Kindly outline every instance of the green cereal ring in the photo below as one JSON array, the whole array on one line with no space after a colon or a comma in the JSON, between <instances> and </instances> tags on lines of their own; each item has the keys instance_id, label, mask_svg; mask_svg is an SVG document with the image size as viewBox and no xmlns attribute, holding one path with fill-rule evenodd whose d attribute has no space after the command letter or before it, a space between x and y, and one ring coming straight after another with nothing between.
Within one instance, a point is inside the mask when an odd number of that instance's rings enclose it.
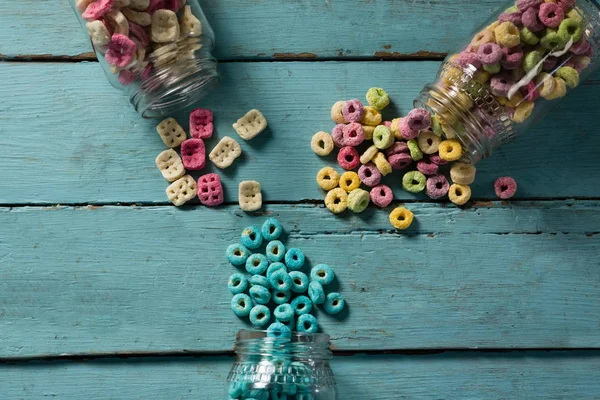
<instances>
[{"instance_id":1,"label":"green cereal ring","mask_svg":"<svg viewBox=\"0 0 600 400\"><path fill-rule=\"evenodd\" d=\"M269 279L271 278L272 274L279 270L283 270L284 272L288 272L286 265L280 262L275 262L271 264L270 264L268 268L266 273L266 277Z\"/></svg>"},{"instance_id":2,"label":"green cereal ring","mask_svg":"<svg viewBox=\"0 0 600 400\"><path fill-rule=\"evenodd\" d=\"M537 35L531 31L526 27L524 27L520 30L520 34L521 42L528 45L534 45L538 44L540 39L539 39Z\"/></svg>"},{"instance_id":3,"label":"green cereal ring","mask_svg":"<svg viewBox=\"0 0 600 400\"><path fill-rule=\"evenodd\" d=\"M379 149L386 149L390 147L393 143L395 138L394 135L389 128L383 125L381 125L376 127L373 136L373 142L375 146Z\"/></svg>"},{"instance_id":4,"label":"green cereal ring","mask_svg":"<svg viewBox=\"0 0 600 400\"><path fill-rule=\"evenodd\" d=\"M571 36L573 38L573 42L576 42L580 40L584 33L583 28L581 22L580 22L573 18L565 18L561 23L558 29L559 34L563 35L566 39L565 44Z\"/></svg>"},{"instance_id":5,"label":"green cereal ring","mask_svg":"<svg viewBox=\"0 0 600 400\"><path fill-rule=\"evenodd\" d=\"M569 40L569 36L565 34L565 30L561 35L558 31L548 28L547 28L544 36L541 38L540 43L542 47L548 50L559 50L563 48Z\"/></svg>"},{"instance_id":6,"label":"green cereal ring","mask_svg":"<svg viewBox=\"0 0 600 400\"><path fill-rule=\"evenodd\" d=\"M579 85L580 77L578 72L573 67L565 66L558 69L555 74L557 78L558 77L563 79L569 88L573 89Z\"/></svg>"},{"instance_id":7,"label":"green cereal ring","mask_svg":"<svg viewBox=\"0 0 600 400\"><path fill-rule=\"evenodd\" d=\"M576 7L567 13L567 19L572 19L579 23L582 23L583 21L583 15L582 17L583 12L578 8Z\"/></svg>"},{"instance_id":8,"label":"green cereal ring","mask_svg":"<svg viewBox=\"0 0 600 400\"><path fill-rule=\"evenodd\" d=\"M443 131L437 115L433 115L431 119L432 126L432 130L436 136L441 137L443 136Z\"/></svg>"},{"instance_id":9,"label":"green cereal ring","mask_svg":"<svg viewBox=\"0 0 600 400\"><path fill-rule=\"evenodd\" d=\"M402 181L403 188L407 191L413 193L418 193L424 190L426 186L427 180L426 176L419 171L412 171L405 174Z\"/></svg>"},{"instance_id":10,"label":"green cereal ring","mask_svg":"<svg viewBox=\"0 0 600 400\"><path fill-rule=\"evenodd\" d=\"M370 106L374 108L379 111L383 110L383 109L389 105L390 101L388 93L382 88L376 88L374 87L369 89L366 95L366 98Z\"/></svg>"},{"instance_id":11,"label":"green cereal ring","mask_svg":"<svg viewBox=\"0 0 600 400\"><path fill-rule=\"evenodd\" d=\"M523 67L526 72L532 71L541 60L543 56L541 52L537 51L532 51L528 53L524 56L523 63Z\"/></svg>"},{"instance_id":12,"label":"green cereal ring","mask_svg":"<svg viewBox=\"0 0 600 400\"><path fill-rule=\"evenodd\" d=\"M348 208L355 213L360 213L364 211L368 206L370 202L370 196L369 192L359 188L354 190L349 193L348 198Z\"/></svg>"},{"instance_id":13,"label":"green cereal ring","mask_svg":"<svg viewBox=\"0 0 600 400\"><path fill-rule=\"evenodd\" d=\"M411 156L414 161L418 161L422 159L423 159L423 154L418 145L418 144L417 140L413 139L407 142L407 143L410 153Z\"/></svg>"},{"instance_id":14,"label":"green cereal ring","mask_svg":"<svg viewBox=\"0 0 600 400\"><path fill-rule=\"evenodd\" d=\"M496 74L500 72L501 68L500 62L495 64L491 64L485 65L484 64L483 69L491 74Z\"/></svg>"},{"instance_id":15,"label":"green cereal ring","mask_svg":"<svg viewBox=\"0 0 600 400\"><path fill-rule=\"evenodd\" d=\"M504 13L513 13L520 12L519 8L515 5L515 6L510 7L505 10Z\"/></svg>"}]
</instances>

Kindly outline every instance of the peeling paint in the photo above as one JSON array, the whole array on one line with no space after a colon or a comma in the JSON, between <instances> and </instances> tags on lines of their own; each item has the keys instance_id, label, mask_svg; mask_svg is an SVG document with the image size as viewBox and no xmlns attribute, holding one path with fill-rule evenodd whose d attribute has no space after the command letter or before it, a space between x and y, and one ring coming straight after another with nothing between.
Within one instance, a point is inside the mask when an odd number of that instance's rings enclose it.
<instances>
[{"instance_id":1,"label":"peeling paint","mask_svg":"<svg viewBox=\"0 0 600 400\"><path fill-rule=\"evenodd\" d=\"M391 52L379 51L374 54L375 57L385 59L399 59L403 60L412 59L442 59L446 57L446 53L433 52L427 51L420 51L413 53L408 54L397 52Z\"/></svg>"},{"instance_id":2,"label":"peeling paint","mask_svg":"<svg viewBox=\"0 0 600 400\"><path fill-rule=\"evenodd\" d=\"M275 59L315 59L319 56L315 55L317 54L304 52L302 53L275 53L274 56Z\"/></svg>"}]
</instances>

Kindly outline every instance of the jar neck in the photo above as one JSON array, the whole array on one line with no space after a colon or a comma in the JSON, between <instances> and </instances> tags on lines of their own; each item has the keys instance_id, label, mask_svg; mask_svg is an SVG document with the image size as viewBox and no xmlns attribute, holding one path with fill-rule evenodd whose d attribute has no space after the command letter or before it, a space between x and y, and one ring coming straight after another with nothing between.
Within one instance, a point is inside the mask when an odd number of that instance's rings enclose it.
<instances>
[{"instance_id":1,"label":"jar neck","mask_svg":"<svg viewBox=\"0 0 600 400\"><path fill-rule=\"evenodd\" d=\"M316 360L327 362L331 359L332 355L330 348L330 339L328 335L320 334L298 333L294 333L289 337L269 337L266 331L241 330L238 334L235 349L238 361L242 361L259 357L271 357L275 356L288 358L296 360Z\"/></svg>"}]
</instances>

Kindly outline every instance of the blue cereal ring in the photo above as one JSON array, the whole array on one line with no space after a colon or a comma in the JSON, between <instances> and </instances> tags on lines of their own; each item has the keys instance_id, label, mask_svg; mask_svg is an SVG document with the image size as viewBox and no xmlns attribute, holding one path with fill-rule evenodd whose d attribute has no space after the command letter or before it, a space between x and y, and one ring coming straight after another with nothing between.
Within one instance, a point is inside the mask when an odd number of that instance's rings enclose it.
<instances>
[{"instance_id":1,"label":"blue cereal ring","mask_svg":"<svg viewBox=\"0 0 600 400\"><path fill-rule=\"evenodd\" d=\"M313 305L312 301L308 297L304 296L298 296L292 301L291 306L294 311L296 315L300 316L301 315L308 314L312 311Z\"/></svg>"},{"instance_id":2,"label":"blue cereal ring","mask_svg":"<svg viewBox=\"0 0 600 400\"><path fill-rule=\"evenodd\" d=\"M228 287L233 295L237 294L242 293L247 289L248 285L248 279L243 274L237 273L230 276L228 283Z\"/></svg>"},{"instance_id":3,"label":"blue cereal ring","mask_svg":"<svg viewBox=\"0 0 600 400\"><path fill-rule=\"evenodd\" d=\"M243 396L246 391L248 391L248 383L244 382L231 382L229 388L229 394L230 398L237 399L238 399Z\"/></svg>"},{"instance_id":4,"label":"blue cereal ring","mask_svg":"<svg viewBox=\"0 0 600 400\"><path fill-rule=\"evenodd\" d=\"M270 264L268 268L266 273L266 277L270 279L273 273L277 271L282 270L287 273L287 268L284 263L279 262L275 262L275 263Z\"/></svg>"},{"instance_id":5,"label":"blue cereal ring","mask_svg":"<svg viewBox=\"0 0 600 400\"><path fill-rule=\"evenodd\" d=\"M277 270L279 271L274 272L269 279L272 288L277 291L289 291L292 285L292 281L288 273L282 270Z\"/></svg>"},{"instance_id":6,"label":"blue cereal ring","mask_svg":"<svg viewBox=\"0 0 600 400\"><path fill-rule=\"evenodd\" d=\"M325 311L329 314L336 314L340 312L344 308L345 302L344 297L339 293L333 292L328 294L324 307Z\"/></svg>"},{"instance_id":7,"label":"blue cereal ring","mask_svg":"<svg viewBox=\"0 0 600 400\"><path fill-rule=\"evenodd\" d=\"M291 330L285 325L280 322L275 322L270 325L267 329L267 335L268 337L279 338L287 338L291 337Z\"/></svg>"},{"instance_id":8,"label":"blue cereal ring","mask_svg":"<svg viewBox=\"0 0 600 400\"><path fill-rule=\"evenodd\" d=\"M318 324L317 319L313 315L309 314L304 314L299 317L297 323L297 331L299 332L316 333L318 329Z\"/></svg>"},{"instance_id":9,"label":"blue cereal ring","mask_svg":"<svg viewBox=\"0 0 600 400\"><path fill-rule=\"evenodd\" d=\"M262 235L264 239L270 241L275 240L279 238L283 231L281 223L275 218L271 217L266 220L263 224L261 230Z\"/></svg>"},{"instance_id":10,"label":"blue cereal ring","mask_svg":"<svg viewBox=\"0 0 600 400\"><path fill-rule=\"evenodd\" d=\"M266 247L266 253L267 259L271 262L280 262L284 259L286 250L285 246L280 240L275 240L268 243Z\"/></svg>"},{"instance_id":11,"label":"blue cereal ring","mask_svg":"<svg viewBox=\"0 0 600 400\"><path fill-rule=\"evenodd\" d=\"M252 308L252 301L250 297L246 294L240 293L232 297L231 303L231 307L233 312L239 317L245 317L249 315Z\"/></svg>"},{"instance_id":12,"label":"blue cereal ring","mask_svg":"<svg viewBox=\"0 0 600 400\"><path fill-rule=\"evenodd\" d=\"M261 246L263 238L259 228L256 226L249 226L242 231L241 238L241 243L249 249L257 249Z\"/></svg>"},{"instance_id":13,"label":"blue cereal ring","mask_svg":"<svg viewBox=\"0 0 600 400\"><path fill-rule=\"evenodd\" d=\"M293 332L295 328L296 322L294 318L293 318L288 321L284 321L278 320L278 322L280 322L285 325Z\"/></svg>"},{"instance_id":14,"label":"blue cereal ring","mask_svg":"<svg viewBox=\"0 0 600 400\"><path fill-rule=\"evenodd\" d=\"M295 248L290 248L285 255L285 262L289 270L298 270L302 268L304 264L305 260L305 256L301 249Z\"/></svg>"},{"instance_id":15,"label":"blue cereal ring","mask_svg":"<svg viewBox=\"0 0 600 400\"><path fill-rule=\"evenodd\" d=\"M279 304L280 305L289 302L289 301L291 297L291 291L289 290L274 290L272 295L272 299L275 304Z\"/></svg>"},{"instance_id":16,"label":"blue cereal ring","mask_svg":"<svg viewBox=\"0 0 600 400\"><path fill-rule=\"evenodd\" d=\"M226 257L231 264L235 266L240 266L244 265L247 259L251 253L246 247L240 244L232 244L227 247L226 253Z\"/></svg>"},{"instance_id":17,"label":"blue cereal ring","mask_svg":"<svg viewBox=\"0 0 600 400\"><path fill-rule=\"evenodd\" d=\"M264 276L260 275L253 275L250 279L249 281L251 286L262 286L268 289L270 289L270 283L268 279Z\"/></svg>"},{"instance_id":18,"label":"blue cereal ring","mask_svg":"<svg viewBox=\"0 0 600 400\"><path fill-rule=\"evenodd\" d=\"M264 274L267 269L269 265L267 258L264 255L256 253L258 254L252 254L246 261L246 268L247 272L253 275L260 274Z\"/></svg>"},{"instance_id":19,"label":"blue cereal ring","mask_svg":"<svg viewBox=\"0 0 600 400\"><path fill-rule=\"evenodd\" d=\"M250 314L250 322L255 326L259 327L263 327L267 325L270 321L271 317L271 313L268 307L261 305L256 305L251 309Z\"/></svg>"},{"instance_id":20,"label":"blue cereal ring","mask_svg":"<svg viewBox=\"0 0 600 400\"><path fill-rule=\"evenodd\" d=\"M274 309L274 316L278 321L283 322L287 322L293 319L294 315L294 312L290 304L286 303L279 305Z\"/></svg>"},{"instance_id":21,"label":"blue cereal ring","mask_svg":"<svg viewBox=\"0 0 600 400\"><path fill-rule=\"evenodd\" d=\"M259 304L263 305L268 304L271 299L271 293L266 287L257 285L256 286L252 286L249 291L250 295L251 298L258 304Z\"/></svg>"},{"instance_id":22,"label":"blue cereal ring","mask_svg":"<svg viewBox=\"0 0 600 400\"><path fill-rule=\"evenodd\" d=\"M311 280L319 283L324 286L329 284L333 281L335 276L333 270L326 264L317 264L311 271Z\"/></svg>"},{"instance_id":23,"label":"blue cereal ring","mask_svg":"<svg viewBox=\"0 0 600 400\"><path fill-rule=\"evenodd\" d=\"M320 283L316 281L312 281L309 286L308 291L309 298L310 298L313 303L317 305L322 304L324 303L326 298L325 295L323 287Z\"/></svg>"},{"instance_id":24,"label":"blue cereal ring","mask_svg":"<svg viewBox=\"0 0 600 400\"><path fill-rule=\"evenodd\" d=\"M293 271L289 273L289 275L292 281L291 287L291 291L297 293L305 293L308 289L309 281L307 275L302 272L298 271Z\"/></svg>"}]
</instances>

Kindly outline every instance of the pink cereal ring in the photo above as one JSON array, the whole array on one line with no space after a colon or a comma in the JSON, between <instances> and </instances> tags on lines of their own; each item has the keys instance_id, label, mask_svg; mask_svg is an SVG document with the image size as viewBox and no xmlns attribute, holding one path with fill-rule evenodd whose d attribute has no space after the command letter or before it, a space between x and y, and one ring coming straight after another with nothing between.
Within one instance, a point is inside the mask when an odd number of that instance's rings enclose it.
<instances>
[{"instance_id":1,"label":"pink cereal ring","mask_svg":"<svg viewBox=\"0 0 600 400\"><path fill-rule=\"evenodd\" d=\"M447 195L450 187L449 183L447 179L444 175L436 175L427 179L427 183L426 187L427 195L432 199L439 199Z\"/></svg>"},{"instance_id":2,"label":"pink cereal ring","mask_svg":"<svg viewBox=\"0 0 600 400\"><path fill-rule=\"evenodd\" d=\"M128 37L122 34L114 34L111 38L105 56L106 63L122 68L130 64L134 58L137 48L135 43Z\"/></svg>"},{"instance_id":3,"label":"pink cereal ring","mask_svg":"<svg viewBox=\"0 0 600 400\"><path fill-rule=\"evenodd\" d=\"M337 147L341 148L345 146L344 141L343 130L345 126L344 124L338 124L333 128L332 133L332 138L334 142Z\"/></svg>"},{"instance_id":4,"label":"pink cereal ring","mask_svg":"<svg viewBox=\"0 0 600 400\"><path fill-rule=\"evenodd\" d=\"M540 32L546 28L544 24L540 21L538 13L538 9L534 7L529 8L523 13L522 20L523 25L528 28L532 32Z\"/></svg>"},{"instance_id":5,"label":"pink cereal ring","mask_svg":"<svg viewBox=\"0 0 600 400\"><path fill-rule=\"evenodd\" d=\"M203 139L207 139L211 137L213 133L214 129L213 120L214 122L214 116L213 112L207 109L200 109L200 108L192 111L190 115L190 134L192 138Z\"/></svg>"},{"instance_id":6,"label":"pink cereal ring","mask_svg":"<svg viewBox=\"0 0 600 400\"><path fill-rule=\"evenodd\" d=\"M129 30L131 35L135 38L145 47L147 47L150 42L150 39L145 29L141 26L133 22L129 21Z\"/></svg>"},{"instance_id":7,"label":"pink cereal ring","mask_svg":"<svg viewBox=\"0 0 600 400\"><path fill-rule=\"evenodd\" d=\"M380 171L376 167L373 163L367 163L369 164L363 165L359 168L358 173L360 179L362 183L369 187L373 187L378 185L382 179L382 175Z\"/></svg>"},{"instance_id":8,"label":"pink cereal ring","mask_svg":"<svg viewBox=\"0 0 600 400\"><path fill-rule=\"evenodd\" d=\"M343 116L347 122L355 122L360 123L364 115L364 107L362 103L357 99L353 99L345 102L342 110Z\"/></svg>"},{"instance_id":9,"label":"pink cereal ring","mask_svg":"<svg viewBox=\"0 0 600 400\"><path fill-rule=\"evenodd\" d=\"M516 4L517 8L522 11L525 11L530 8L535 7L536 7L544 1L542 0L518 0Z\"/></svg>"},{"instance_id":10,"label":"pink cereal ring","mask_svg":"<svg viewBox=\"0 0 600 400\"><path fill-rule=\"evenodd\" d=\"M417 169L422 173L427 176L432 176L437 174L439 170L439 165L436 164L430 161L420 160L417 164Z\"/></svg>"},{"instance_id":11,"label":"pink cereal ring","mask_svg":"<svg viewBox=\"0 0 600 400\"><path fill-rule=\"evenodd\" d=\"M494 43L487 43L480 46L477 53L482 64L487 65L495 64L499 63L502 59L504 54L502 48L498 45Z\"/></svg>"},{"instance_id":12,"label":"pink cereal ring","mask_svg":"<svg viewBox=\"0 0 600 400\"><path fill-rule=\"evenodd\" d=\"M390 147L386 150L386 154L389 158L390 157L394 155L404 153L408 154L409 153L409 149L407 143L402 141L397 141Z\"/></svg>"},{"instance_id":13,"label":"pink cereal ring","mask_svg":"<svg viewBox=\"0 0 600 400\"><path fill-rule=\"evenodd\" d=\"M522 12L518 11L516 12L508 13L504 13L499 16L498 21L502 23L505 22L511 22L517 26L521 26L522 24Z\"/></svg>"},{"instance_id":14,"label":"pink cereal ring","mask_svg":"<svg viewBox=\"0 0 600 400\"><path fill-rule=\"evenodd\" d=\"M393 170L402 170L410 166L413 162L413 160L410 154L406 153L399 153L393 155L388 158L388 161L392 167Z\"/></svg>"},{"instance_id":15,"label":"pink cereal ring","mask_svg":"<svg viewBox=\"0 0 600 400\"><path fill-rule=\"evenodd\" d=\"M208 207L212 207L217 206L223 203L224 199L223 188L219 175L215 173L211 173L202 176L199 178L197 188L198 186L198 196L202 204Z\"/></svg>"},{"instance_id":16,"label":"pink cereal ring","mask_svg":"<svg viewBox=\"0 0 600 400\"><path fill-rule=\"evenodd\" d=\"M515 194L517 190L517 183L513 178L509 177L502 177L497 179L494 185L496 195L501 199L505 200L512 198Z\"/></svg>"},{"instance_id":17,"label":"pink cereal ring","mask_svg":"<svg viewBox=\"0 0 600 400\"><path fill-rule=\"evenodd\" d=\"M123 70L119 72L118 79L119 83L120 83L125 86L129 85L135 81L136 76L134 72L127 70Z\"/></svg>"},{"instance_id":18,"label":"pink cereal ring","mask_svg":"<svg viewBox=\"0 0 600 400\"><path fill-rule=\"evenodd\" d=\"M570 49L569 49L571 53L578 55L583 55L591 46L588 40L584 37L581 38L581 39L573 44Z\"/></svg>"},{"instance_id":19,"label":"pink cereal ring","mask_svg":"<svg viewBox=\"0 0 600 400\"><path fill-rule=\"evenodd\" d=\"M469 68L471 66L475 68L476 69L480 69L482 66L481 62L478 55L474 53L464 52L460 53L459 57L457 61L460 66L465 69Z\"/></svg>"},{"instance_id":20,"label":"pink cereal ring","mask_svg":"<svg viewBox=\"0 0 600 400\"><path fill-rule=\"evenodd\" d=\"M389 206L393 200L393 192L388 186L384 185L379 185L371 189L370 193L370 197L372 202L379 207L383 208Z\"/></svg>"},{"instance_id":21,"label":"pink cereal ring","mask_svg":"<svg viewBox=\"0 0 600 400\"><path fill-rule=\"evenodd\" d=\"M554 57L549 57L544 61L543 65L542 70L548 72L553 72L558 62L558 58Z\"/></svg>"},{"instance_id":22,"label":"pink cereal ring","mask_svg":"<svg viewBox=\"0 0 600 400\"><path fill-rule=\"evenodd\" d=\"M542 3L538 15L541 22L548 27L555 28L559 26L565 17L565 12L563 8L558 5L554 3Z\"/></svg>"},{"instance_id":23,"label":"pink cereal ring","mask_svg":"<svg viewBox=\"0 0 600 400\"><path fill-rule=\"evenodd\" d=\"M181 154L183 162L184 167L188 170L202 170L205 166L206 156L205 145L202 139L191 138L184 141L181 145Z\"/></svg>"},{"instance_id":24,"label":"pink cereal ring","mask_svg":"<svg viewBox=\"0 0 600 400\"><path fill-rule=\"evenodd\" d=\"M392 123L391 121L385 121L384 120L383 125L391 129Z\"/></svg>"},{"instance_id":25,"label":"pink cereal ring","mask_svg":"<svg viewBox=\"0 0 600 400\"><path fill-rule=\"evenodd\" d=\"M179 10L181 3L180 5L180 0L151 0L148 8L147 11L151 14L155 11L159 9L167 9L176 12Z\"/></svg>"},{"instance_id":26,"label":"pink cereal ring","mask_svg":"<svg viewBox=\"0 0 600 400\"><path fill-rule=\"evenodd\" d=\"M151 76L152 70L152 66L153 65L149 64L140 72L140 76L139 74L141 80L146 80Z\"/></svg>"},{"instance_id":27,"label":"pink cereal ring","mask_svg":"<svg viewBox=\"0 0 600 400\"><path fill-rule=\"evenodd\" d=\"M88 5L84 12L81 14L83 19L90 21L99 19L103 16L109 11L111 10L116 0L98 0Z\"/></svg>"},{"instance_id":28,"label":"pink cereal ring","mask_svg":"<svg viewBox=\"0 0 600 400\"><path fill-rule=\"evenodd\" d=\"M408 140L414 139L418 137L419 133L419 131L412 130L409 125L408 120L407 116L406 118L402 118L399 123L400 127L401 136Z\"/></svg>"},{"instance_id":29,"label":"pink cereal ring","mask_svg":"<svg viewBox=\"0 0 600 400\"><path fill-rule=\"evenodd\" d=\"M341 167L346 170L352 170L356 168L360 163L360 157L358 151L353 147L347 146L342 148L338 154L337 159L338 162Z\"/></svg>"},{"instance_id":30,"label":"pink cereal ring","mask_svg":"<svg viewBox=\"0 0 600 400\"><path fill-rule=\"evenodd\" d=\"M540 95L536 85L532 80L529 84L522 89L523 93L525 97L525 100L533 102L534 101L539 98Z\"/></svg>"},{"instance_id":31,"label":"pink cereal ring","mask_svg":"<svg viewBox=\"0 0 600 400\"><path fill-rule=\"evenodd\" d=\"M431 126L431 115L426 109L422 108L417 108L410 111L407 116L407 122L410 129L414 131L419 131L428 130Z\"/></svg>"},{"instance_id":32,"label":"pink cereal ring","mask_svg":"<svg viewBox=\"0 0 600 400\"><path fill-rule=\"evenodd\" d=\"M449 162L445 160L442 159L439 155L440 154L434 154L430 156L430 161L440 166L447 165Z\"/></svg>"},{"instance_id":33,"label":"pink cereal ring","mask_svg":"<svg viewBox=\"0 0 600 400\"><path fill-rule=\"evenodd\" d=\"M502 48L503 56L501 63L504 68L508 70L512 70L516 69L521 66L524 54L522 48L519 46L511 48Z\"/></svg>"},{"instance_id":34,"label":"pink cereal ring","mask_svg":"<svg viewBox=\"0 0 600 400\"><path fill-rule=\"evenodd\" d=\"M364 139L364 131L361 124L357 123L351 123L344 126L342 130L343 139L342 140L345 146L350 146L355 147L363 143Z\"/></svg>"},{"instance_id":35,"label":"pink cereal ring","mask_svg":"<svg viewBox=\"0 0 600 400\"><path fill-rule=\"evenodd\" d=\"M490 84L491 92L496 96L506 97L514 84L514 83L510 75L506 73L500 73L492 78Z\"/></svg>"}]
</instances>

